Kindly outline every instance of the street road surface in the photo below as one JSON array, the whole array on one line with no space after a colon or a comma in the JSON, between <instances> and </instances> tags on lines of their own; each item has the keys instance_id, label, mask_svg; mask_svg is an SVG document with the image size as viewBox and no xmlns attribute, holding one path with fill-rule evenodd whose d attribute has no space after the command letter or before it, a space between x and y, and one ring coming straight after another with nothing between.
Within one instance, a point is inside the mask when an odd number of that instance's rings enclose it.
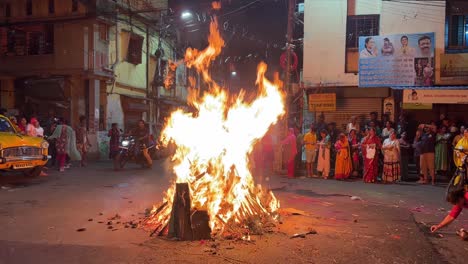
<instances>
[{"instance_id":1,"label":"street road surface","mask_svg":"<svg viewBox=\"0 0 468 264\"><path fill-rule=\"evenodd\" d=\"M348 263L465 263L468 255L468 242L463 242L454 233L460 227L468 227L468 212L464 212L452 226L435 235L428 233L429 226L442 219L451 207L444 200L444 186L422 186L410 183L394 185L366 184L359 182L339 182L334 180L306 179L289 180L279 175L272 176L268 186L274 190L285 212L277 232L260 236L251 236L251 241L232 241L226 240L183 242L172 241L162 238L150 238L148 231L130 226L124 227L124 222L137 221L144 217L144 210L161 201L171 179L170 163L166 161L155 162L153 170L145 170L130 166L122 172L113 172L111 162L96 162L85 168L73 167L63 174L50 170L49 176L32 179L9 175L0 177L0 264L79 263ZM311 228L318 232L302 238L289 238L294 234L307 232ZM122 218L110 220L116 213Z\"/></svg>"}]
</instances>

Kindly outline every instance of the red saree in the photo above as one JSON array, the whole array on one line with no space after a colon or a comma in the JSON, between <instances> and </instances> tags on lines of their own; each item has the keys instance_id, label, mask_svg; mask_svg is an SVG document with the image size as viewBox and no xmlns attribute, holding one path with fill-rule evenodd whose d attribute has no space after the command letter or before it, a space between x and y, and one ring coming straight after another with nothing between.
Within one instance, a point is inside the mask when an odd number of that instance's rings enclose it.
<instances>
[{"instance_id":1,"label":"red saree","mask_svg":"<svg viewBox=\"0 0 468 264\"><path fill-rule=\"evenodd\" d=\"M368 183L375 182L377 178L378 174L379 153L378 152L381 147L381 143L380 139L376 136L368 136L363 139L362 145L362 149L364 164L364 173L363 178L364 182ZM375 148L375 152L373 156L374 157L370 157L371 148ZM369 153L367 152L369 148Z\"/></svg>"}]
</instances>

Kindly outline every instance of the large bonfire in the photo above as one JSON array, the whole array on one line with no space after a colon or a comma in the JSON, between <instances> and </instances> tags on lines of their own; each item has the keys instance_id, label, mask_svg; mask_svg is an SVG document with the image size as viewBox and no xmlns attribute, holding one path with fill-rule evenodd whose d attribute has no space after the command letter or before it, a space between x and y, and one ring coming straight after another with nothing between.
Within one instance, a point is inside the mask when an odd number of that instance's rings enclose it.
<instances>
[{"instance_id":1,"label":"large bonfire","mask_svg":"<svg viewBox=\"0 0 468 264\"><path fill-rule=\"evenodd\" d=\"M224 42L219 32L217 23L214 19L210 25L209 46L203 50L187 49L185 56L185 64L190 68L196 68L210 89L201 96L196 89L190 89L189 103L197 109L195 114L178 110L172 113L160 137L164 144L175 142L176 150L173 157L176 180L166 193L162 205L154 207L146 224L162 232L169 222L177 183L188 183L192 210L205 210L209 217L209 226L213 234L221 234L227 226L238 225L253 217L270 218L275 216L279 207L279 202L271 191L267 191L255 183L249 168L249 156L256 142L264 136L272 125L284 114L284 97L279 84L274 84L265 78L266 64L259 63L256 84L258 91L255 99L246 102L243 91L232 100L231 96L210 78L209 68L213 61L221 52Z\"/></svg>"}]
</instances>

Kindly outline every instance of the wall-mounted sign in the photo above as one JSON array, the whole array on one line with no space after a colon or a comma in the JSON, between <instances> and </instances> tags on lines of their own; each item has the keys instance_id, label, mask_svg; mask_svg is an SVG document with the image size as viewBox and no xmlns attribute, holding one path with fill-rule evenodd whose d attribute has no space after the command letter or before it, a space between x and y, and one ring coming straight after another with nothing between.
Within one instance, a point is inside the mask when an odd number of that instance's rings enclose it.
<instances>
[{"instance_id":1,"label":"wall-mounted sign","mask_svg":"<svg viewBox=\"0 0 468 264\"><path fill-rule=\"evenodd\" d=\"M414 90L403 90L403 103L420 104L468 104L468 90L418 90L412 89Z\"/></svg>"},{"instance_id":2,"label":"wall-mounted sign","mask_svg":"<svg viewBox=\"0 0 468 264\"><path fill-rule=\"evenodd\" d=\"M447 85L465 85L468 80L468 54L464 53L458 54L441 54L440 73L440 84Z\"/></svg>"},{"instance_id":3,"label":"wall-mounted sign","mask_svg":"<svg viewBox=\"0 0 468 264\"><path fill-rule=\"evenodd\" d=\"M309 111L314 112L325 112L336 111L336 94L334 93L326 93L322 94L309 94L308 100L309 102Z\"/></svg>"},{"instance_id":4,"label":"wall-mounted sign","mask_svg":"<svg viewBox=\"0 0 468 264\"><path fill-rule=\"evenodd\" d=\"M359 37L359 87L366 87L410 86L430 86L434 85L435 72L434 71L434 48L435 42L434 33L420 33L416 34L404 34L377 36Z\"/></svg>"}]
</instances>

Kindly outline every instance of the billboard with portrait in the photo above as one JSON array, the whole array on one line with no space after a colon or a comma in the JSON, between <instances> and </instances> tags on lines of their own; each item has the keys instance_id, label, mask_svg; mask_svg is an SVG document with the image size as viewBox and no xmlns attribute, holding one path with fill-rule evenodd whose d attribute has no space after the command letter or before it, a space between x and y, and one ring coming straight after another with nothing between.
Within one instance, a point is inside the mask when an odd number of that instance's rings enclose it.
<instances>
[{"instance_id":1,"label":"billboard with portrait","mask_svg":"<svg viewBox=\"0 0 468 264\"><path fill-rule=\"evenodd\" d=\"M434 50L435 42L434 33L420 33L416 34L403 34L379 36L359 37L359 87L416 86L433 86L435 77L434 58Z\"/></svg>"}]
</instances>

